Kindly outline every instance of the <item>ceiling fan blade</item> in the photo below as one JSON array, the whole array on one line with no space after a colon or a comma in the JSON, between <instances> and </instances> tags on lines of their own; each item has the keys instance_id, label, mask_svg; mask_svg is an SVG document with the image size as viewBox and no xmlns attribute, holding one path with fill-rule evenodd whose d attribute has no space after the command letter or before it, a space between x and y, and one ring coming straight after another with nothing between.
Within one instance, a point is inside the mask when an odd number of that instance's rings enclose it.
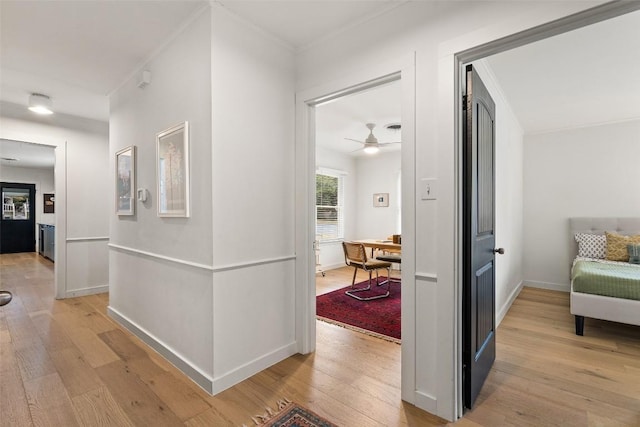
<instances>
[{"instance_id":1,"label":"ceiling fan blade","mask_svg":"<svg viewBox=\"0 0 640 427\"><path fill-rule=\"evenodd\" d=\"M365 142L363 141L358 140L350 138L344 138L344 139L360 143L361 144L365 144Z\"/></svg>"},{"instance_id":2,"label":"ceiling fan blade","mask_svg":"<svg viewBox=\"0 0 640 427\"><path fill-rule=\"evenodd\" d=\"M403 142L401 141L395 141L391 142L387 142L377 143L382 146L387 145L400 144Z\"/></svg>"}]
</instances>

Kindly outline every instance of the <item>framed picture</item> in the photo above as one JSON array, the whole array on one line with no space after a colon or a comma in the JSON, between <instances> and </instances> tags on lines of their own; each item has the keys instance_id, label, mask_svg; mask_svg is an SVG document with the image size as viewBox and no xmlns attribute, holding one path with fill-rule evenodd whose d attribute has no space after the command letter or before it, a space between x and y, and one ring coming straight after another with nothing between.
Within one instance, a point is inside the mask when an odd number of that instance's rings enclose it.
<instances>
[{"instance_id":1,"label":"framed picture","mask_svg":"<svg viewBox=\"0 0 640 427\"><path fill-rule=\"evenodd\" d=\"M375 193L373 196L373 206L376 207L388 207L389 205L389 194L387 193Z\"/></svg>"},{"instance_id":2,"label":"framed picture","mask_svg":"<svg viewBox=\"0 0 640 427\"><path fill-rule=\"evenodd\" d=\"M157 183L158 217L189 217L189 146L188 123L186 121L157 134Z\"/></svg>"},{"instance_id":3,"label":"framed picture","mask_svg":"<svg viewBox=\"0 0 640 427\"><path fill-rule=\"evenodd\" d=\"M134 215L135 211L135 161L136 147L132 145L116 152L116 211L117 215Z\"/></svg>"},{"instance_id":4,"label":"framed picture","mask_svg":"<svg viewBox=\"0 0 640 427\"><path fill-rule=\"evenodd\" d=\"M53 193L43 193L43 213L55 213L55 198Z\"/></svg>"}]
</instances>

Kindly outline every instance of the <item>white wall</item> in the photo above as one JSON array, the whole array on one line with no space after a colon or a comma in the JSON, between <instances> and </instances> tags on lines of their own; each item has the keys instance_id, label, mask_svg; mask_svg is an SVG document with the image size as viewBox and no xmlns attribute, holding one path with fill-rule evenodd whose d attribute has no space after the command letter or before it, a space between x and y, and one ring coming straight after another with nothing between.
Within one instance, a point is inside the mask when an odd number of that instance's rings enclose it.
<instances>
[{"instance_id":1,"label":"white wall","mask_svg":"<svg viewBox=\"0 0 640 427\"><path fill-rule=\"evenodd\" d=\"M39 239L38 224L44 224L55 225L55 213L43 213L44 208L43 193L55 193L54 174L54 168L48 168L19 167L9 166L3 166L0 169L0 181L35 184L36 188L35 212L36 232L36 244L35 249L37 252L39 245Z\"/></svg>"},{"instance_id":2,"label":"white wall","mask_svg":"<svg viewBox=\"0 0 640 427\"><path fill-rule=\"evenodd\" d=\"M486 61L480 60L473 64L496 105L495 156L495 246L505 248L504 255L496 255L495 264L496 324L500 323L520 291L523 283L523 252L524 248L523 227L524 217L523 206L523 165L524 133L521 125L512 110L495 76Z\"/></svg>"},{"instance_id":3,"label":"white wall","mask_svg":"<svg viewBox=\"0 0 640 427\"><path fill-rule=\"evenodd\" d=\"M110 314L163 354L204 388L210 390L213 376L213 305L212 276L213 245L212 241L211 138L211 25L208 8L146 63L144 69L151 71L152 81L144 90L137 87L137 76L132 77L110 96L110 182L115 182L115 152L130 145L137 146L136 187L149 189L150 196L146 203L136 201L135 216L116 216L112 202L109 207L110 231ZM156 134L183 121L189 121L191 214L189 218L160 218L157 214L156 175ZM115 188L110 186L109 201L115 200Z\"/></svg>"},{"instance_id":4,"label":"white wall","mask_svg":"<svg viewBox=\"0 0 640 427\"><path fill-rule=\"evenodd\" d=\"M364 239L368 238L383 239L396 233L400 208L398 204L399 198L397 182L400 171L400 152L380 152L376 155L355 157L329 150L317 146L316 151L316 167L332 169L345 172L345 240ZM344 266L344 256L341 242L320 243L320 264L323 269L330 269ZM389 193L389 207L373 207L373 193Z\"/></svg>"},{"instance_id":5,"label":"white wall","mask_svg":"<svg viewBox=\"0 0 640 427\"><path fill-rule=\"evenodd\" d=\"M213 213L214 307L214 390L219 391L297 352L295 319L294 176L294 71L293 54L266 34L239 20L215 4L212 19L212 48L213 185L214 201Z\"/></svg>"},{"instance_id":6,"label":"white wall","mask_svg":"<svg viewBox=\"0 0 640 427\"><path fill-rule=\"evenodd\" d=\"M401 168L401 155L400 151L386 153L382 151L374 155L358 157L356 164L357 178L357 226L356 237L363 239L386 239L389 235L397 234L398 228L398 215L400 210L398 188L398 180ZM373 197L374 193L389 193L389 207L373 207Z\"/></svg>"},{"instance_id":7,"label":"white wall","mask_svg":"<svg viewBox=\"0 0 640 427\"><path fill-rule=\"evenodd\" d=\"M625 122L600 125L525 136L524 156L525 160L524 176L525 236L524 264L525 284L533 286L569 291L573 244L571 239L568 219L572 217L640 217L640 181L637 177L640 154L640 120Z\"/></svg>"},{"instance_id":8,"label":"white wall","mask_svg":"<svg viewBox=\"0 0 640 427\"><path fill-rule=\"evenodd\" d=\"M135 217L111 217L111 277L110 314L159 351L208 391L218 392L295 353L294 228L293 132L294 126L293 54L258 31L232 16L217 4L205 9L143 67L151 71L152 83L143 90L137 89L134 77L111 96L111 153L134 143L137 147L137 186L151 189L151 201L137 204ZM190 122L191 218L157 218L155 195L155 134L184 119Z\"/></svg>"},{"instance_id":9,"label":"white wall","mask_svg":"<svg viewBox=\"0 0 640 427\"><path fill-rule=\"evenodd\" d=\"M326 40L300 53L297 58L297 90L302 92L337 81L346 80L344 76L362 74L366 68L397 59L390 57L415 54L416 98L415 104L416 138L415 152L403 152L403 176L415 176L416 182L405 181L410 197L403 200L404 207L414 210L415 224L403 224L403 231L415 230L415 246L403 247L403 258L408 257L415 261L415 271L403 271L403 287L416 290L415 313L410 313L402 322L415 322L416 343L407 338L403 344L403 372L402 395L404 399L447 419L453 419L459 414L457 405L459 364L457 351L459 292L456 279L458 244L456 237L457 200L456 175L458 161L455 137L455 99L457 83L454 79L455 54L592 6L600 2L558 2L550 3L527 1L523 2L408 2L382 16ZM420 178L438 178L438 201L420 201L418 184ZM413 170L405 174L405 165Z\"/></svg>"},{"instance_id":10,"label":"white wall","mask_svg":"<svg viewBox=\"0 0 640 427\"><path fill-rule=\"evenodd\" d=\"M108 216L112 208L110 193L112 186L108 171L109 160L108 149L108 127L106 123L66 115L58 113L46 118L37 118L27 113L24 107L2 102L0 112L0 138L44 144L56 147L55 181L56 205L55 223L56 227L56 297L63 298L108 291Z\"/></svg>"}]
</instances>

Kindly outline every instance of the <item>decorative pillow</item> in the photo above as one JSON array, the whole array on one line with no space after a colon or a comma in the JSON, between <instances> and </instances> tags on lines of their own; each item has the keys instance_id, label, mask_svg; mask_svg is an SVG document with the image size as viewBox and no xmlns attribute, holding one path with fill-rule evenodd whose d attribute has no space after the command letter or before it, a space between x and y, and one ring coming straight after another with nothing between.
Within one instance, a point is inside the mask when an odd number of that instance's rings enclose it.
<instances>
[{"instance_id":1,"label":"decorative pillow","mask_svg":"<svg viewBox=\"0 0 640 427\"><path fill-rule=\"evenodd\" d=\"M630 244L640 244L640 235L630 236L625 236L614 233L605 232L607 244L606 253L606 260L629 262L629 253L627 247Z\"/></svg>"},{"instance_id":2,"label":"decorative pillow","mask_svg":"<svg viewBox=\"0 0 640 427\"><path fill-rule=\"evenodd\" d=\"M640 264L640 244L630 244L626 246L628 251L629 257L629 262L635 264Z\"/></svg>"},{"instance_id":3,"label":"decorative pillow","mask_svg":"<svg viewBox=\"0 0 640 427\"><path fill-rule=\"evenodd\" d=\"M605 235L582 233L576 233L574 237L578 245L578 256L591 258L604 259L606 252L606 245L607 241Z\"/></svg>"}]
</instances>

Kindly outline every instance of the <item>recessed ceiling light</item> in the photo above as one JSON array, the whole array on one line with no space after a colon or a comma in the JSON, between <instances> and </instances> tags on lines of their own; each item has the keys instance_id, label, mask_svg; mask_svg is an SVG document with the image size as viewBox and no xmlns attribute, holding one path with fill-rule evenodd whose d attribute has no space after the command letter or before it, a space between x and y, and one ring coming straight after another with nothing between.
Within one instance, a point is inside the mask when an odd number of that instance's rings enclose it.
<instances>
[{"instance_id":1,"label":"recessed ceiling light","mask_svg":"<svg viewBox=\"0 0 640 427\"><path fill-rule=\"evenodd\" d=\"M46 95L36 93L32 93L29 98L29 110L38 114L47 115L53 114L53 111L51 110L52 104L51 98Z\"/></svg>"}]
</instances>

